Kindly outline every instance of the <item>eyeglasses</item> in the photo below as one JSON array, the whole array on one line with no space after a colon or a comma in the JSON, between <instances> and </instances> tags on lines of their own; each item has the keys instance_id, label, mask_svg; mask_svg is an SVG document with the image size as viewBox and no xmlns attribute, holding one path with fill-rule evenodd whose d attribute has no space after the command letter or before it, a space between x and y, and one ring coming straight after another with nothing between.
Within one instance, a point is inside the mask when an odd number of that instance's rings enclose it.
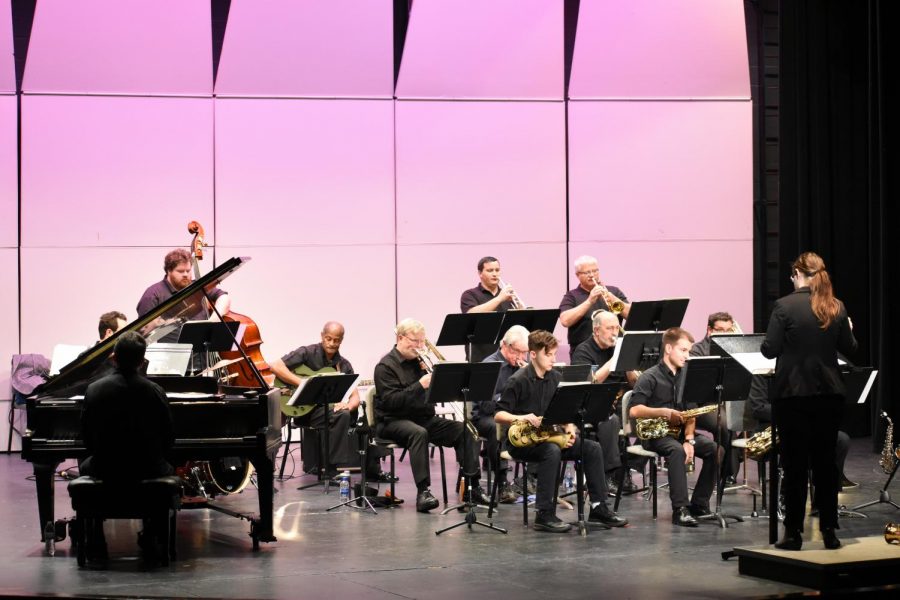
<instances>
[{"instance_id":1,"label":"eyeglasses","mask_svg":"<svg viewBox=\"0 0 900 600\"><path fill-rule=\"evenodd\" d=\"M599 269L591 269L593 270L581 271L576 272L576 274L581 275L598 275L599 273Z\"/></svg>"},{"instance_id":2,"label":"eyeglasses","mask_svg":"<svg viewBox=\"0 0 900 600\"><path fill-rule=\"evenodd\" d=\"M411 337L407 335L401 335L401 337L405 338L412 344L417 347L420 346L424 345L425 341L425 339L418 339Z\"/></svg>"}]
</instances>

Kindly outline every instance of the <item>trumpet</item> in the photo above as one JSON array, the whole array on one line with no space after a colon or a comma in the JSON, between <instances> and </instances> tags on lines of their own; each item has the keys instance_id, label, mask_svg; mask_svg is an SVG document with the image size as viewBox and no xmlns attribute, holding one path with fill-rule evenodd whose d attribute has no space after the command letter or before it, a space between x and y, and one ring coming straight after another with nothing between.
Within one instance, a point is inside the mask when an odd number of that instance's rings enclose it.
<instances>
[{"instance_id":1,"label":"trumpet","mask_svg":"<svg viewBox=\"0 0 900 600\"><path fill-rule=\"evenodd\" d=\"M625 303L614 296L612 294L596 277L591 276L591 280L594 282L595 286L599 287L601 290L603 298L609 308L610 312L619 315L625 310Z\"/></svg>"},{"instance_id":2,"label":"trumpet","mask_svg":"<svg viewBox=\"0 0 900 600\"><path fill-rule=\"evenodd\" d=\"M429 374L433 373L436 362L446 362L445 358L435 346L425 337L424 344L427 350L422 350L416 349L422 370ZM449 404L460 422L465 423L469 432L476 441L480 438L477 430L470 420L467 419L464 412L465 407L460 407L455 401Z\"/></svg>"},{"instance_id":3,"label":"trumpet","mask_svg":"<svg viewBox=\"0 0 900 600\"><path fill-rule=\"evenodd\" d=\"M528 308L522 299L513 291L511 294L511 301L513 302L514 308L519 310ZM508 286L501 278L498 283L501 290Z\"/></svg>"}]
</instances>

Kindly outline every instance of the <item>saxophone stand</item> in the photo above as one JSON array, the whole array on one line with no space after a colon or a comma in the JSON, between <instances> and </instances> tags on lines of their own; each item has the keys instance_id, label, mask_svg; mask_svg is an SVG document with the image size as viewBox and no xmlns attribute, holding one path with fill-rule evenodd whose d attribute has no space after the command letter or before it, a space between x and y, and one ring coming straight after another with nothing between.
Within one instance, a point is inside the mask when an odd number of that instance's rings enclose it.
<instances>
[{"instance_id":1,"label":"saxophone stand","mask_svg":"<svg viewBox=\"0 0 900 600\"><path fill-rule=\"evenodd\" d=\"M684 399L689 399L700 406L715 404L717 416L716 427L721 432L721 423L727 388L727 400L732 401L745 399L749 390L749 374L745 377L742 369L733 368L736 362L729 357L716 356L690 357L684 367L682 385L676 399L677 404L684 405ZM700 520L715 520L721 528L728 528L727 520L732 519L736 522L744 522L742 517L726 513L722 511L723 485L721 478L721 469L722 455L719 451L720 446L718 442L714 442L716 446L714 479L716 496L716 506L713 514L700 518ZM732 369L727 368L730 361Z\"/></svg>"},{"instance_id":2,"label":"saxophone stand","mask_svg":"<svg viewBox=\"0 0 900 600\"><path fill-rule=\"evenodd\" d=\"M888 488L895 476L900 465L900 460L895 460L894 465L883 487L879 492L879 499L863 503L856 506L852 507L851 511L857 512L867 507L883 503L892 505L896 509L900 509L900 505L892 500Z\"/></svg>"},{"instance_id":3,"label":"saxophone stand","mask_svg":"<svg viewBox=\"0 0 900 600\"><path fill-rule=\"evenodd\" d=\"M466 514L462 521L436 531L436 535L466 525L470 531L474 524L504 534L508 533L506 529L494 526L492 522L487 523L477 520L476 505L472 500L473 482L477 480L477 474L480 469L477 453L472 451L472 444L478 440L477 432L468 417L469 411L467 407L470 395L477 397L491 397L502 364L495 362L485 363L439 363L435 364L426 399L427 403L435 404L443 402L463 401L463 467L464 503L446 508L441 514L445 514L453 509L462 509ZM474 464L467 464L470 456L474 457Z\"/></svg>"}]
</instances>

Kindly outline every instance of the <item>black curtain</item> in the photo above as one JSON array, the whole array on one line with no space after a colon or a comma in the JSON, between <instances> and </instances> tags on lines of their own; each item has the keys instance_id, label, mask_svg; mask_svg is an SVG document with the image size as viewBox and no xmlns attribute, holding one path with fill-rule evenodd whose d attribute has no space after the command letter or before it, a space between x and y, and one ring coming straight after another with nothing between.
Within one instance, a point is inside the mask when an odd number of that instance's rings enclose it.
<instances>
[{"instance_id":1,"label":"black curtain","mask_svg":"<svg viewBox=\"0 0 900 600\"><path fill-rule=\"evenodd\" d=\"M895 398L897 388L898 328L893 302L899 299L897 282L900 275L900 231L895 230L898 213L897 180L900 173L897 149L897 94L891 88L898 75L895 28L898 23L898 2L873 0L852 3L845 0L788 0L780 3L780 196L778 232L778 258L784 270L778 281L782 294L790 292L789 263L802 251L810 250L821 254L833 279L837 296L846 303L861 350L852 358L857 365L872 365L880 370L878 384L867 408L856 412L866 430L874 432L873 443L877 449L883 427L872 428L881 410L887 410L896 421L900 404Z\"/></svg>"}]
</instances>

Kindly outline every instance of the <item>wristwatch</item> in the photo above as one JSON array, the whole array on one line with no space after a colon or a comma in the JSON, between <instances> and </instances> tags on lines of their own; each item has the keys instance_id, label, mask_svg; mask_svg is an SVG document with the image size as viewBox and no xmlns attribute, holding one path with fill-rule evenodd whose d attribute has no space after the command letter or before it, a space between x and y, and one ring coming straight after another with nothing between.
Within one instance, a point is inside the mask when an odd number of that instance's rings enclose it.
<instances>
[{"instance_id":1,"label":"wristwatch","mask_svg":"<svg viewBox=\"0 0 900 600\"><path fill-rule=\"evenodd\" d=\"M686 442L693 446L696 444L696 440L692 438L693 439L687 439Z\"/></svg>"}]
</instances>

